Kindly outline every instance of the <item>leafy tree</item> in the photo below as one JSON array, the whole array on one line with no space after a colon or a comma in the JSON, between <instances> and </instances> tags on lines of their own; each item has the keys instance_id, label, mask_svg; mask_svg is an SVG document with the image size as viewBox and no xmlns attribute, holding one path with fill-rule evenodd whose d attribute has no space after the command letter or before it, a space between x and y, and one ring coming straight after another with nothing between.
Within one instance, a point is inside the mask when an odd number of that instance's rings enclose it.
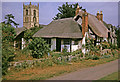
<instances>
[{"instance_id":1,"label":"leafy tree","mask_svg":"<svg viewBox=\"0 0 120 82\"><path fill-rule=\"evenodd\" d=\"M28 48L29 46L29 48L32 52L32 56L35 58L42 58L45 53L46 55L49 51L49 45L46 43L47 42L40 38L32 38L34 39L30 42Z\"/></svg>"},{"instance_id":2,"label":"leafy tree","mask_svg":"<svg viewBox=\"0 0 120 82\"><path fill-rule=\"evenodd\" d=\"M6 20L4 22L5 24L10 25L13 23L17 28L18 25L20 24L18 24L14 21L15 17L11 14L7 14L5 17Z\"/></svg>"},{"instance_id":3,"label":"leafy tree","mask_svg":"<svg viewBox=\"0 0 120 82\"><path fill-rule=\"evenodd\" d=\"M24 36L25 40L28 41L30 39L32 39L32 37L38 30L42 28L43 27L35 27L31 28L25 31Z\"/></svg>"},{"instance_id":4,"label":"leafy tree","mask_svg":"<svg viewBox=\"0 0 120 82\"><path fill-rule=\"evenodd\" d=\"M15 26L20 25L15 22L14 22L13 18L14 20L14 16L11 14L9 14L5 16L5 20L6 19L4 22L0 23L0 28L2 28L2 73L3 75L7 74L7 70L9 66L9 62L14 60L12 59L15 57L14 53L14 49L13 44L14 38L16 34L15 32L15 28L14 27L13 28L11 24L13 23Z\"/></svg>"},{"instance_id":5,"label":"leafy tree","mask_svg":"<svg viewBox=\"0 0 120 82\"><path fill-rule=\"evenodd\" d=\"M58 8L59 12L53 19L55 20L65 18L74 17L75 15L75 13L78 3L74 4L68 4L68 2L66 2L66 3L61 6L62 7L59 6ZM81 6L81 8L82 8L82 7Z\"/></svg>"},{"instance_id":6,"label":"leafy tree","mask_svg":"<svg viewBox=\"0 0 120 82\"><path fill-rule=\"evenodd\" d=\"M116 28L117 41L117 45L119 49L120 47L120 26L118 24L118 28Z\"/></svg>"},{"instance_id":7,"label":"leafy tree","mask_svg":"<svg viewBox=\"0 0 120 82\"><path fill-rule=\"evenodd\" d=\"M9 62L12 61L14 57L14 53L13 42L15 34L15 28L7 25L3 23L0 24L2 24L1 29L2 27L2 73L3 75L7 74L7 70L9 66Z\"/></svg>"}]
</instances>

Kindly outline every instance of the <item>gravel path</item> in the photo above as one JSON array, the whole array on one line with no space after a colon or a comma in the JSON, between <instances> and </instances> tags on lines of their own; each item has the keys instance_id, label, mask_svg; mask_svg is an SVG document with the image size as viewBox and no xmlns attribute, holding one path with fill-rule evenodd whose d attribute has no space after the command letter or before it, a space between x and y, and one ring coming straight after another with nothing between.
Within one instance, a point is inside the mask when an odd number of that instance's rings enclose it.
<instances>
[{"instance_id":1,"label":"gravel path","mask_svg":"<svg viewBox=\"0 0 120 82\"><path fill-rule=\"evenodd\" d=\"M65 74L58 76L48 79L49 80L97 80L103 77L108 75L109 74L114 73L112 72L117 72L118 70L118 60L114 60L116 61L112 61L108 63L99 65L98 66L86 68L78 70L78 71L66 74Z\"/></svg>"}]
</instances>

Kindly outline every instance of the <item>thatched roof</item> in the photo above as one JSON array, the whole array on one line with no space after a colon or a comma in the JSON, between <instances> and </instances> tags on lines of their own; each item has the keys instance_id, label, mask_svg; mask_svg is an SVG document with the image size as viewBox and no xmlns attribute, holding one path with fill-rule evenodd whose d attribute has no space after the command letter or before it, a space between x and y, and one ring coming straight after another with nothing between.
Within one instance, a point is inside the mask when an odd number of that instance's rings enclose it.
<instances>
[{"instance_id":1,"label":"thatched roof","mask_svg":"<svg viewBox=\"0 0 120 82\"><path fill-rule=\"evenodd\" d=\"M108 33L109 31L105 25L104 26L103 22L100 21L96 18L97 17L88 13L88 24L95 34L100 37L108 37ZM80 10L77 16L74 17L74 19L79 15L80 16L82 17L82 14L85 12L81 10L81 12Z\"/></svg>"},{"instance_id":2,"label":"thatched roof","mask_svg":"<svg viewBox=\"0 0 120 82\"><path fill-rule=\"evenodd\" d=\"M75 21L74 20L73 18L63 18L65 19L60 19L52 21L50 24L41 29L36 33L32 36L34 37L38 37L51 38L55 37L58 38L82 38L82 32L81 32L79 24Z\"/></svg>"},{"instance_id":3,"label":"thatched roof","mask_svg":"<svg viewBox=\"0 0 120 82\"><path fill-rule=\"evenodd\" d=\"M15 38L21 33L27 29L23 27L19 28L15 28L16 36Z\"/></svg>"},{"instance_id":4,"label":"thatched roof","mask_svg":"<svg viewBox=\"0 0 120 82\"><path fill-rule=\"evenodd\" d=\"M108 33L109 31L105 25L104 26L103 22L99 21L94 15L88 14L88 23L91 28L95 34L99 36L100 37L108 37Z\"/></svg>"}]
</instances>

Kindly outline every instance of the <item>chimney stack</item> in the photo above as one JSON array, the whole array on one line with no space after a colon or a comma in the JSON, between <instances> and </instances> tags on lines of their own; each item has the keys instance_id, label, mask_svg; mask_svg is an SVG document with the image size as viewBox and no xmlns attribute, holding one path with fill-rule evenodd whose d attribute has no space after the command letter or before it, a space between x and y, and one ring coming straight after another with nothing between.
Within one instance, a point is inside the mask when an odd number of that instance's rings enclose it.
<instances>
[{"instance_id":1,"label":"chimney stack","mask_svg":"<svg viewBox=\"0 0 120 82\"><path fill-rule=\"evenodd\" d=\"M31 6L31 1L30 4Z\"/></svg>"},{"instance_id":2,"label":"chimney stack","mask_svg":"<svg viewBox=\"0 0 120 82\"><path fill-rule=\"evenodd\" d=\"M101 10L100 13L100 19L103 23L103 15Z\"/></svg>"},{"instance_id":3,"label":"chimney stack","mask_svg":"<svg viewBox=\"0 0 120 82\"><path fill-rule=\"evenodd\" d=\"M100 20L100 15L98 10L97 13L97 19Z\"/></svg>"},{"instance_id":4,"label":"chimney stack","mask_svg":"<svg viewBox=\"0 0 120 82\"><path fill-rule=\"evenodd\" d=\"M39 8L39 3L37 5Z\"/></svg>"},{"instance_id":5,"label":"chimney stack","mask_svg":"<svg viewBox=\"0 0 120 82\"><path fill-rule=\"evenodd\" d=\"M76 10L75 14L77 15L78 14L80 9L78 4Z\"/></svg>"},{"instance_id":6,"label":"chimney stack","mask_svg":"<svg viewBox=\"0 0 120 82\"><path fill-rule=\"evenodd\" d=\"M87 33L88 31L88 13L85 11L87 10L85 10L82 16L82 33L84 37L86 31Z\"/></svg>"}]
</instances>

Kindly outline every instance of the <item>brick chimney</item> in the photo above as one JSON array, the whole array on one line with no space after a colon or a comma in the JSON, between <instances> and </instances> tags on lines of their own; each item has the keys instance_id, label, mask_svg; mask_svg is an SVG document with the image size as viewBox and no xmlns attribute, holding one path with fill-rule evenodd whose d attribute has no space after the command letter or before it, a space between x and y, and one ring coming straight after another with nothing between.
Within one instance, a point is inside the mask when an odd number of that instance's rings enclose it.
<instances>
[{"instance_id":1,"label":"brick chimney","mask_svg":"<svg viewBox=\"0 0 120 82\"><path fill-rule=\"evenodd\" d=\"M100 20L100 15L98 10L97 13L97 19Z\"/></svg>"},{"instance_id":2,"label":"brick chimney","mask_svg":"<svg viewBox=\"0 0 120 82\"><path fill-rule=\"evenodd\" d=\"M103 23L103 15L101 10L100 13L100 19Z\"/></svg>"},{"instance_id":3,"label":"brick chimney","mask_svg":"<svg viewBox=\"0 0 120 82\"><path fill-rule=\"evenodd\" d=\"M86 11L86 9L82 15L82 31L83 37L85 34L85 32L88 32L88 13Z\"/></svg>"},{"instance_id":4,"label":"brick chimney","mask_svg":"<svg viewBox=\"0 0 120 82\"><path fill-rule=\"evenodd\" d=\"M76 10L75 15L77 15L78 14L80 9L78 4Z\"/></svg>"},{"instance_id":5,"label":"brick chimney","mask_svg":"<svg viewBox=\"0 0 120 82\"><path fill-rule=\"evenodd\" d=\"M31 1L30 4L31 6Z\"/></svg>"}]
</instances>

